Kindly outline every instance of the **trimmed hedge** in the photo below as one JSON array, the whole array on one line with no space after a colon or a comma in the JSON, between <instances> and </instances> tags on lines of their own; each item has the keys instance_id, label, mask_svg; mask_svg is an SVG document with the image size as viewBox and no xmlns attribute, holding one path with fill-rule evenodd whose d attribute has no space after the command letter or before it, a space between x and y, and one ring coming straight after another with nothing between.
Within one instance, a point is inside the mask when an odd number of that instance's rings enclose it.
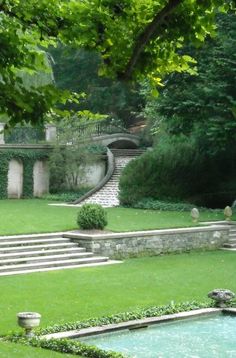
<instances>
[{"instance_id":1,"label":"trimmed hedge","mask_svg":"<svg viewBox=\"0 0 236 358\"><path fill-rule=\"evenodd\" d=\"M151 317L157 317L163 315L210 307L212 306L211 302L203 303L194 302L189 302L176 304L172 301L169 305L136 310L136 311L121 313L105 317L91 319L84 321L52 326L44 329L38 329L36 337L29 339L24 338L23 335L15 334L3 338L7 341L44 348L63 353L68 353L76 355L81 355L90 358L121 358L126 357L122 354L104 350L76 341L69 339L48 339L48 340L39 338L39 335L43 335L53 333L71 330L80 329L104 325L125 322L131 320L141 319Z\"/></svg>"},{"instance_id":2,"label":"trimmed hedge","mask_svg":"<svg viewBox=\"0 0 236 358\"><path fill-rule=\"evenodd\" d=\"M68 353L76 355L81 355L90 358L124 358L124 355L116 352L107 351L70 339L43 339L38 337L41 335L71 330L75 330L92 327L125 322L131 320L141 319L151 317L156 317L164 315L205 308L212 307L212 303L210 301L203 303L192 301L193 302L177 303L172 302L168 305L162 306L156 306L148 308L140 309L134 311L121 313L104 317L86 320L81 322L67 323L68 324L56 325L42 329L38 329L34 338L27 339L21 334L14 334L4 337L4 340L7 341L44 348L63 353Z\"/></svg>"},{"instance_id":3,"label":"trimmed hedge","mask_svg":"<svg viewBox=\"0 0 236 358\"><path fill-rule=\"evenodd\" d=\"M193 204L183 203L176 203L163 201L157 200L150 198L143 198L143 199L139 201L133 205L133 208L143 209L147 209L165 211L179 211L179 212L192 210L194 206Z\"/></svg>"},{"instance_id":4,"label":"trimmed hedge","mask_svg":"<svg viewBox=\"0 0 236 358\"><path fill-rule=\"evenodd\" d=\"M88 187L85 187L83 188L77 190L79 191L62 191L56 192L49 194L45 194L41 199L56 201L67 202L72 202L78 199L86 193L92 188Z\"/></svg>"},{"instance_id":5,"label":"trimmed hedge","mask_svg":"<svg viewBox=\"0 0 236 358\"><path fill-rule=\"evenodd\" d=\"M159 143L153 151L148 151L128 164L123 170L119 185L119 197L121 205L132 206L145 198L151 198L157 200L169 202L187 202L199 206L211 208L222 208L227 205L231 205L236 196L236 176L235 155L226 151L210 155L197 148L195 144L184 140L178 141Z\"/></svg>"},{"instance_id":6,"label":"trimmed hedge","mask_svg":"<svg viewBox=\"0 0 236 358\"><path fill-rule=\"evenodd\" d=\"M81 229L98 229L102 230L107 224L107 215L104 209L101 205L97 204L84 204L80 209L78 213L77 222L77 223Z\"/></svg>"},{"instance_id":7,"label":"trimmed hedge","mask_svg":"<svg viewBox=\"0 0 236 358\"><path fill-rule=\"evenodd\" d=\"M15 150L11 149L7 150L5 149L0 152L0 199L5 199L9 196L7 194L8 180L8 176L9 162L13 159L21 161L23 165L23 198L29 198L33 197L33 168L35 161L44 159L48 157L48 152L45 150L38 150L28 149L30 150L19 149Z\"/></svg>"},{"instance_id":8,"label":"trimmed hedge","mask_svg":"<svg viewBox=\"0 0 236 358\"><path fill-rule=\"evenodd\" d=\"M75 355L79 355L83 357L94 358L125 358L124 355L116 352L103 350L96 347L87 345L76 340L68 339L40 339L37 337L28 339L18 336L7 339L12 342L26 345L30 345L34 347L38 347L58 352L62 353L66 353Z\"/></svg>"},{"instance_id":9,"label":"trimmed hedge","mask_svg":"<svg viewBox=\"0 0 236 358\"><path fill-rule=\"evenodd\" d=\"M99 326L111 324L115 324L125 322L131 320L141 319L151 317L156 317L164 315L177 313L181 312L194 310L202 308L212 307L211 301L200 303L196 301L190 301L192 302L179 303L171 302L170 304L161 306L155 306L147 308L138 309L133 311L120 313L103 317L97 318L93 318L83 321L72 322L59 325L55 325L37 330L37 335L43 335L53 333L61 332L71 330L76 330L86 328Z\"/></svg>"}]
</instances>

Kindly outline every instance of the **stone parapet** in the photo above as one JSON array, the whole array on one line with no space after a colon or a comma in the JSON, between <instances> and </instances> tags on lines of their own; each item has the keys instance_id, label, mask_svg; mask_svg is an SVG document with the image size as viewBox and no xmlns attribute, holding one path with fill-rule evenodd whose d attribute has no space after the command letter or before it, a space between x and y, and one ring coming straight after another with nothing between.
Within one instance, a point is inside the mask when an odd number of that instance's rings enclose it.
<instances>
[{"instance_id":1,"label":"stone parapet","mask_svg":"<svg viewBox=\"0 0 236 358\"><path fill-rule=\"evenodd\" d=\"M143 255L156 255L174 252L184 252L192 250L213 250L220 247L229 240L229 226L225 225L214 225L207 227L186 228L178 229L155 230L121 233L108 233L91 235L75 232L66 233L65 236L69 237L87 249L92 251L97 254L105 255L114 258L137 257Z\"/></svg>"}]
</instances>

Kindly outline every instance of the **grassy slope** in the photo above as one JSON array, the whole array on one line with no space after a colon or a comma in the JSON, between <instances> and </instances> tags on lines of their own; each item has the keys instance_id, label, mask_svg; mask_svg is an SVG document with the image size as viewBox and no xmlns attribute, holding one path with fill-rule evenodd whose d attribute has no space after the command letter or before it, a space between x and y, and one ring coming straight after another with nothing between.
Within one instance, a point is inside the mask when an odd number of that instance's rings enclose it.
<instances>
[{"instance_id":1,"label":"grassy slope","mask_svg":"<svg viewBox=\"0 0 236 358\"><path fill-rule=\"evenodd\" d=\"M76 229L76 219L78 208L70 207L49 206L47 201L43 200L0 200L0 235L5 235L27 233L62 231ZM189 212L166 212L121 208L111 208L107 209L108 217L108 224L107 229L114 231L129 231L176 227L188 226L192 225ZM201 214L201 220L223 220L223 215L210 212L205 212Z\"/></svg>"},{"instance_id":2,"label":"grassy slope","mask_svg":"<svg viewBox=\"0 0 236 358\"><path fill-rule=\"evenodd\" d=\"M188 254L162 256L147 258L131 259L120 265L92 268L67 270L44 273L38 273L16 276L0 277L0 298L1 316L0 333L4 334L8 331L16 328L16 313L22 311L35 311L42 313L42 326L47 326L52 324L85 319L134 309L138 307L166 304L173 300L177 302L192 300L199 300L204 301L208 292L214 288L224 287L236 291L235 273L236 269L236 257L234 252L215 251L213 252L196 252Z\"/></svg>"}]
</instances>

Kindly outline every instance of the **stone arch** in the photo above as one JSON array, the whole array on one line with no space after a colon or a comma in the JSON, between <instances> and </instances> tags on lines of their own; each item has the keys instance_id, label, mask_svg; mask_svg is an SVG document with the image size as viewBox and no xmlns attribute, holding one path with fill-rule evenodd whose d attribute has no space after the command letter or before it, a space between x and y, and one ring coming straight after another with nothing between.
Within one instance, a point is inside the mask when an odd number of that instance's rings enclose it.
<instances>
[{"instance_id":1,"label":"stone arch","mask_svg":"<svg viewBox=\"0 0 236 358\"><path fill-rule=\"evenodd\" d=\"M18 199L22 197L23 189L23 165L21 161L15 159L11 159L9 163L8 174L8 186L7 188L8 198L11 198Z\"/></svg>"},{"instance_id":2,"label":"stone arch","mask_svg":"<svg viewBox=\"0 0 236 358\"><path fill-rule=\"evenodd\" d=\"M134 149L138 147L139 146L140 138L135 135L130 134L126 133L115 134L105 135L95 138L93 138L93 141L101 144L110 148L125 149Z\"/></svg>"},{"instance_id":3,"label":"stone arch","mask_svg":"<svg viewBox=\"0 0 236 358\"><path fill-rule=\"evenodd\" d=\"M48 162L45 160L38 160L34 163L33 172L33 193L34 197L42 197L42 195L47 194L49 191L49 169Z\"/></svg>"},{"instance_id":4,"label":"stone arch","mask_svg":"<svg viewBox=\"0 0 236 358\"><path fill-rule=\"evenodd\" d=\"M119 139L121 140L116 140L112 142L107 146L112 149L112 148L117 149L137 149L137 144L132 141L125 139Z\"/></svg>"}]
</instances>

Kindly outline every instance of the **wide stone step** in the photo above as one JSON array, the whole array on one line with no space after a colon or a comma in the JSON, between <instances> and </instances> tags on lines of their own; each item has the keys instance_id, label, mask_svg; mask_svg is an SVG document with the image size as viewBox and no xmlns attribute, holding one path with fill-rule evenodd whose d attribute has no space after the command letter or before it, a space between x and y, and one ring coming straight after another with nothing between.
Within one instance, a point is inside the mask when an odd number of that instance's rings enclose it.
<instances>
[{"instance_id":1,"label":"wide stone step","mask_svg":"<svg viewBox=\"0 0 236 358\"><path fill-rule=\"evenodd\" d=\"M0 248L0 254L5 253L16 252L23 251L28 250L26 251L37 250L45 250L55 248L64 248L66 249L70 247L77 247L77 244L69 241L66 243L58 243L48 244L25 246L20 246L8 247Z\"/></svg>"},{"instance_id":2,"label":"wide stone step","mask_svg":"<svg viewBox=\"0 0 236 358\"><path fill-rule=\"evenodd\" d=\"M36 257L29 256L21 258L14 258L16 259L9 258L5 259L7 258L2 259L2 256L0 256L0 267L7 264L14 264L27 263L27 264L31 263L47 261L56 261L66 259L86 258L94 256L93 255L93 253L89 252L85 252L81 253L68 253L55 255L39 256L34 256Z\"/></svg>"},{"instance_id":3,"label":"wide stone step","mask_svg":"<svg viewBox=\"0 0 236 358\"><path fill-rule=\"evenodd\" d=\"M222 247L229 248L236 248L236 243L234 244L226 243L222 245L224 246Z\"/></svg>"},{"instance_id":4,"label":"wide stone step","mask_svg":"<svg viewBox=\"0 0 236 358\"><path fill-rule=\"evenodd\" d=\"M11 264L3 266L0 266L0 274L6 272L18 271L21 270L21 271L29 269L47 268L54 267L77 265L83 264L96 263L104 262L108 261L108 257L102 257L96 256L98 257L93 257L73 259L65 260L51 261L39 262L35 263L17 264L19 265Z\"/></svg>"},{"instance_id":5,"label":"wide stone step","mask_svg":"<svg viewBox=\"0 0 236 358\"><path fill-rule=\"evenodd\" d=\"M69 253L73 254L82 253L86 251L86 249L81 247L77 247L77 244L74 248L74 245L73 247L49 249L38 250L38 246L36 250L27 251L21 250L17 252L13 252L0 254L0 261L3 259L14 259L21 258L25 257L25 258L29 257L40 256L53 255Z\"/></svg>"},{"instance_id":6,"label":"wide stone step","mask_svg":"<svg viewBox=\"0 0 236 358\"><path fill-rule=\"evenodd\" d=\"M115 157L116 156L123 156L121 157L128 156L137 156L142 154L146 151L145 150L139 149L111 149L111 150Z\"/></svg>"},{"instance_id":7,"label":"wide stone step","mask_svg":"<svg viewBox=\"0 0 236 358\"><path fill-rule=\"evenodd\" d=\"M12 271L8 271L0 273L0 276L6 276L24 274L30 273L45 272L58 270L73 269L82 268L93 267L102 266L120 263L120 261L114 261L110 260L108 261L91 263L75 264L68 266L58 266L43 268L35 268L20 270Z\"/></svg>"},{"instance_id":8,"label":"wide stone step","mask_svg":"<svg viewBox=\"0 0 236 358\"><path fill-rule=\"evenodd\" d=\"M54 243L68 243L69 241L69 240L64 238L58 237L60 238L52 238L34 239L29 239L23 240L25 239L15 240L6 240L8 239L2 240L0 242L0 248L8 246L13 246L32 245L32 243L35 245L47 244Z\"/></svg>"}]
</instances>

